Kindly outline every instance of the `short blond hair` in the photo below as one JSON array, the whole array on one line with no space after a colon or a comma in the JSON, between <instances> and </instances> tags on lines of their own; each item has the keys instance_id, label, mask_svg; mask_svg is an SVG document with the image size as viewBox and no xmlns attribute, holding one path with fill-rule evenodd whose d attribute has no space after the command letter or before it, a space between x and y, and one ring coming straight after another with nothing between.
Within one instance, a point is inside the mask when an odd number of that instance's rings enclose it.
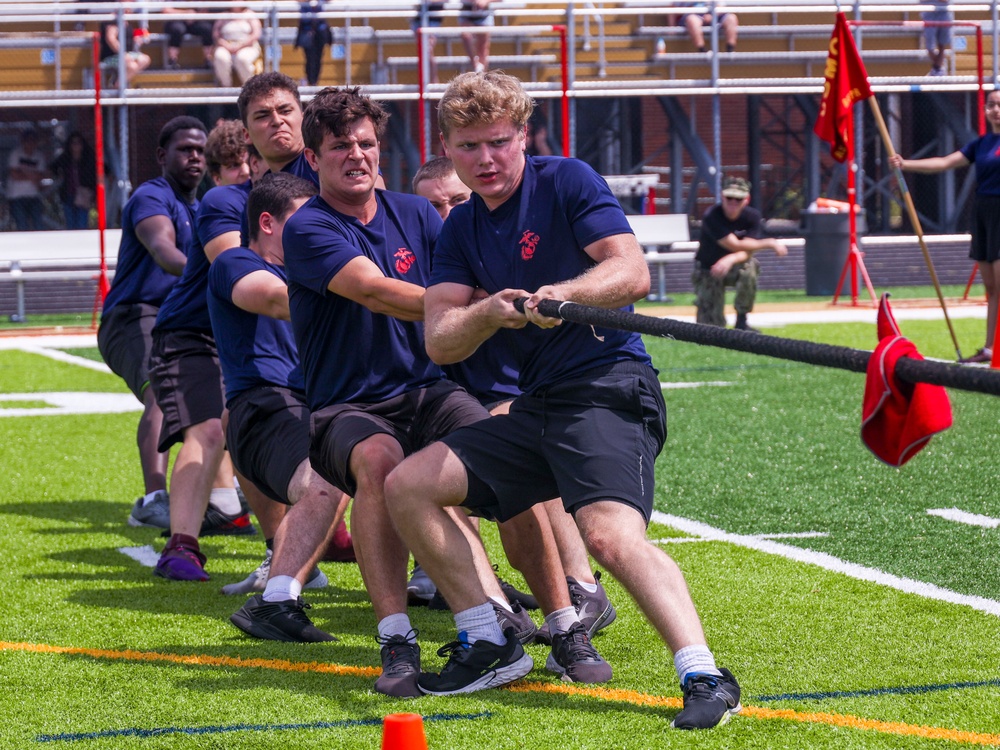
<instances>
[{"instance_id":1,"label":"short blond hair","mask_svg":"<svg viewBox=\"0 0 1000 750\"><path fill-rule=\"evenodd\" d=\"M535 103L524 89L519 79L499 71L466 72L453 79L446 90L438 106L438 122L441 133L447 138L454 129L480 125L490 125L503 120L510 120L518 130L524 128L534 109Z\"/></svg>"}]
</instances>

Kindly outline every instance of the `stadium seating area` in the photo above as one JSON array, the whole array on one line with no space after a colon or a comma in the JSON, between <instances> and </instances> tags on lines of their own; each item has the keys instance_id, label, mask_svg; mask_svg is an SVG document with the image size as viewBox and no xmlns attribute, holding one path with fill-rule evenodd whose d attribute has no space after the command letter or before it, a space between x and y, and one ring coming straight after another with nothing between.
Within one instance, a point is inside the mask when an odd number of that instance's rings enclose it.
<instances>
[{"instance_id":1,"label":"stadium seating area","mask_svg":"<svg viewBox=\"0 0 1000 750\"><path fill-rule=\"evenodd\" d=\"M569 8L563 3L497 0L492 63L531 82L556 83L561 75L560 39L556 33L519 32L520 27L567 25L572 81L646 82L657 85L756 80L779 86L821 77L835 6L810 0L788 0L780 6L733 0L719 5L715 12L734 11L740 18L740 41L736 52L718 52L718 71L713 71L713 54L694 52L671 2L643 4L621 2ZM94 32L100 21L124 8L130 23L150 29L145 49L153 59L152 67L135 82L136 89L179 89L212 85L212 76L202 66L198 39L186 39L179 70L165 70L166 46L162 15L123 4L64 3L51 1L28 4L0 3L5 30L0 36L0 91L78 91L92 87L92 55L84 32ZM417 80L414 36L409 27L421 4L412 1L327 5L327 14L335 45L328 49L320 83L324 85L346 83L414 86ZM927 72L927 59L919 26L866 26L859 38L873 80L923 79ZM294 45L298 15L296 3L278 2L255 4L264 22L265 67L279 69L297 79L304 78L304 56ZM446 75L468 66L456 29L458 2L448 2L437 46L438 62ZM888 23L917 22L921 4L879 0L857 5L865 19ZM948 73L959 78L975 75L975 27L959 26ZM992 52L991 2L955 3L956 19L982 23L988 60ZM226 12L221 3L201 18Z\"/></svg>"}]
</instances>

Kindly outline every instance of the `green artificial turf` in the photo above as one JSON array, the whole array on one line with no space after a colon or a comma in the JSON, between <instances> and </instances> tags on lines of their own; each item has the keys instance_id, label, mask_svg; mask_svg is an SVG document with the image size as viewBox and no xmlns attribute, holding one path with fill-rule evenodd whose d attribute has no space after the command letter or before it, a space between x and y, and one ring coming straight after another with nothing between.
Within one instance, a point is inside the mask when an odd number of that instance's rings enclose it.
<instances>
[{"instance_id":1,"label":"green artificial turf","mask_svg":"<svg viewBox=\"0 0 1000 750\"><path fill-rule=\"evenodd\" d=\"M410 711L453 718L425 722L429 748L942 748L958 742L859 728L873 721L997 735L1000 723L1000 619L990 614L862 580L737 543L705 540L655 522L648 533L682 566L719 663L732 669L743 685L746 711L723 728L694 736L667 728L675 708L640 703L638 696L680 697L669 655L616 580L603 578L620 616L594 643L616 670L611 693L551 694L540 688L565 685L543 671L545 647L529 646L537 668L523 683L529 690L500 690L444 699L390 700L371 691L372 677L213 662L198 665L84 654L0 650L0 748L379 748L384 715ZM665 392L670 433L657 465L656 510L744 537L820 531L828 536L774 539L778 550L805 550L994 601L1000 588L996 566L1000 530L964 526L926 515L926 509L952 507L1000 518L988 452L1000 431L995 399L952 391L956 424L900 470L881 465L859 441L862 375L671 341L647 340L662 381L707 384ZM0 417L0 522L5 533L0 642L144 654L271 660L374 668L378 663L374 618L355 565L323 564L332 585L308 594L313 622L340 638L336 643L302 645L250 640L228 623L243 599L219 595L219 586L243 578L263 557L260 537L204 539L211 583L182 585L158 579L118 548L164 545L154 530L129 528L124 521L142 486L134 444L137 413L101 415ZM127 392L116 377L25 352L1 351L0 393L67 391ZM871 324L792 326L767 332L869 349L876 344ZM449 613L412 609L427 668L441 666L435 648L455 636ZM949 358L950 340L941 322L902 322L903 331L927 354ZM484 523L484 538L503 576L519 586L524 580L504 561L493 526ZM41 735L128 731L126 735L42 742ZM982 337L982 321L957 321L962 339ZM794 711L784 719L754 712L760 709Z\"/></svg>"}]
</instances>

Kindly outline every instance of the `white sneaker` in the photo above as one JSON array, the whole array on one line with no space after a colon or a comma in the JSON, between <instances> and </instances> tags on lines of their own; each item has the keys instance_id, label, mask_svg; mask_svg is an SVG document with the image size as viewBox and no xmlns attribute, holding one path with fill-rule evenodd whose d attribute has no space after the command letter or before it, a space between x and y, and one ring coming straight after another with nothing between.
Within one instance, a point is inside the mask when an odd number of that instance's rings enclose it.
<instances>
[{"instance_id":1,"label":"white sneaker","mask_svg":"<svg viewBox=\"0 0 1000 750\"><path fill-rule=\"evenodd\" d=\"M269 575L273 551L268 549L265 557L261 564L242 581L236 583L228 584L222 587L221 592L226 595L230 595L245 594L264 591Z\"/></svg>"}]
</instances>

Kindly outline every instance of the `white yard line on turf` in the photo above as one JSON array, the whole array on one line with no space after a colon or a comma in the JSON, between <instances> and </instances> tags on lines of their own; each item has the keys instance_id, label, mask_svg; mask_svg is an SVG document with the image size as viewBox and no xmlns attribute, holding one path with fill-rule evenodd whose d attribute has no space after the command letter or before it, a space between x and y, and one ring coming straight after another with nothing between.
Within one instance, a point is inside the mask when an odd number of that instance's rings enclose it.
<instances>
[{"instance_id":1,"label":"white yard line on turf","mask_svg":"<svg viewBox=\"0 0 1000 750\"><path fill-rule=\"evenodd\" d=\"M901 577L876 569L845 561L828 554L784 544L754 536L730 533L701 522L654 511L651 520L708 540L720 541L779 556L799 562L815 565L827 570L932 599L966 606L993 615L1000 616L1000 601L977 596L961 594L929 583Z\"/></svg>"},{"instance_id":2,"label":"white yard line on turf","mask_svg":"<svg viewBox=\"0 0 1000 750\"><path fill-rule=\"evenodd\" d=\"M716 381L694 382L664 382L660 381L661 390L687 389L705 387L712 387L736 385L736 382L730 381Z\"/></svg>"},{"instance_id":3,"label":"white yard line on turf","mask_svg":"<svg viewBox=\"0 0 1000 750\"><path fill-rule=\"evenodd\" d=\"M995 528L1000 527L1000 519L994 518L987 516L963 511L957 508L952 508L948 509L929 509L926 511L928 515L935 516L954 522L987 528Z\"/></svg>"},{"instance_id":4,"label":"white yard line on turf","mask_svg":"<svg viewBox=\"0 0 1000 750\"><path fill-rule=\"evenodd\" d=\"M138 547L125 547L119 548L116 550L143 565L150 568L154 568L159 559L159 555L150 544Z\"/></svg>"},{"instance_id":5,"label":"white yard line on turf","mask_svg":"<svg viewBox=\"0 0 1000 750\"><path fill-rule=\"evenodd\" d=\"M130 393L56 392L0 394L0 417L45 416L61 416L75 414L109 414L142 411L143 405ZM9 407L8 404L27 401L46 403L44 407Z\"/></svg>"}]
</instances>

